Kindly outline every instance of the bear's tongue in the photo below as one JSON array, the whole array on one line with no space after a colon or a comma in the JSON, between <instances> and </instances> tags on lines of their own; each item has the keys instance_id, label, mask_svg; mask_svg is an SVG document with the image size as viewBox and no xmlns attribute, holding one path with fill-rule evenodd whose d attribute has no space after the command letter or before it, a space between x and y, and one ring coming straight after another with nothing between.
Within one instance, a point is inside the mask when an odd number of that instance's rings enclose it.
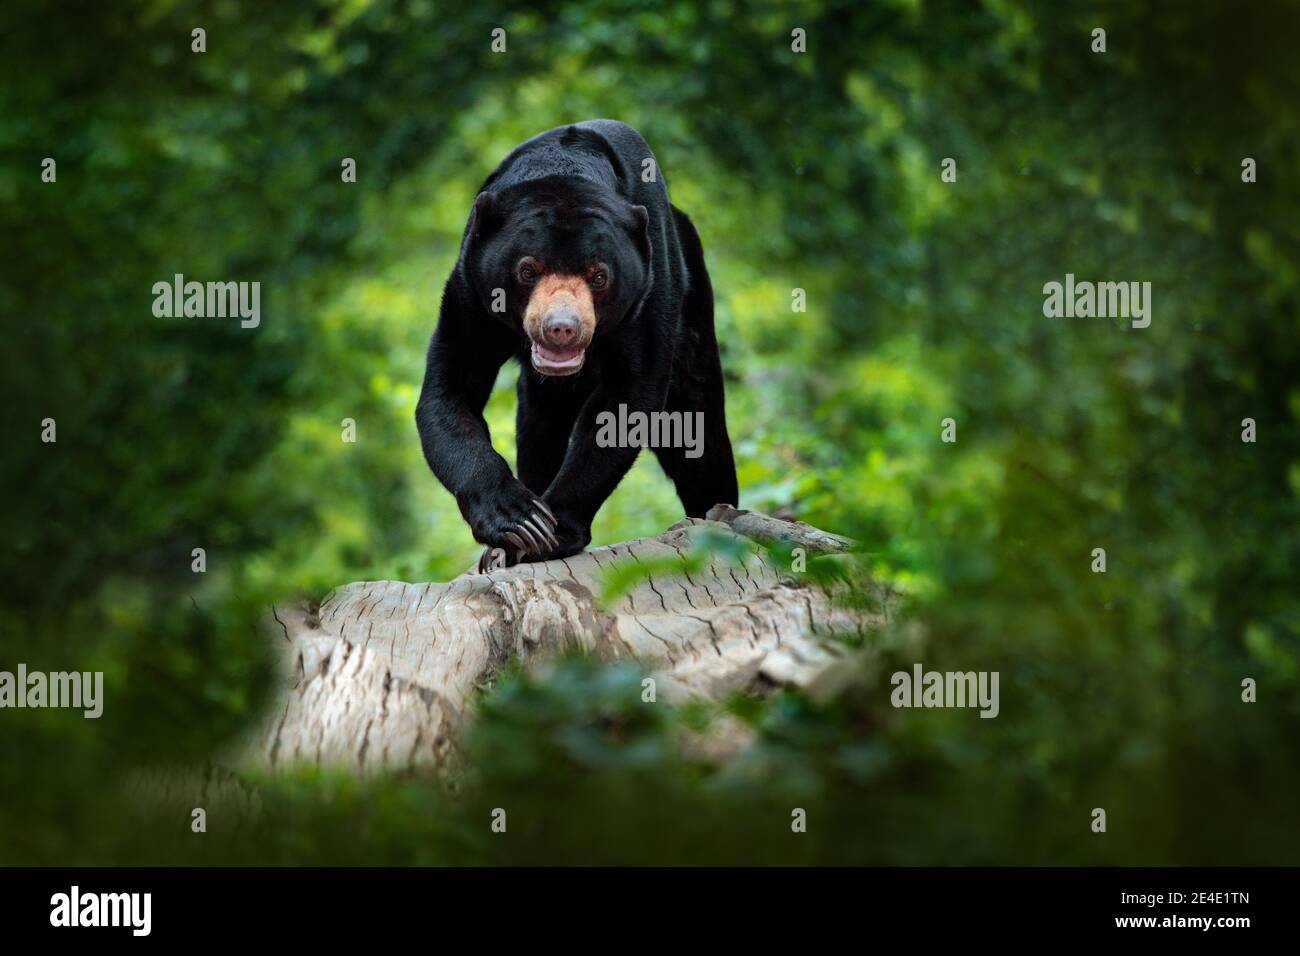
<instances>
[{"instance_id":1,"label":"bear's tongue","mask_svg":"<svg viewBox=\"0 0 1300 956\"><path fill-rule=\"evenodd\" d=\"M559 350L548 348L534 341L532 345L531 357L534 367L540 372L547 374L571 374L581 368L585 355L585 348L566 350Z\"/></svg>"}]
</instances>

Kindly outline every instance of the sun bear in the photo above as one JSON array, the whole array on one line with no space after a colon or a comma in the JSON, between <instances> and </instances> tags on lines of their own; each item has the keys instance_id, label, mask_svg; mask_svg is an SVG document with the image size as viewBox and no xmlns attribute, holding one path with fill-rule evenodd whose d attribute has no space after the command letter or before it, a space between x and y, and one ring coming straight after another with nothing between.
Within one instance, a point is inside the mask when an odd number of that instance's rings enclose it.
<instances>
[{"instance_id":1,"label":"sun bear","mask_svg":"<svg viewBox=\"0 0 1300 956\"><path fill-rule=\"evenodd\" d=\"M737 479L725 418L723 376L714 325L712 290L698 233L686 215L671 205L662 171L642 136L624 122L594 120L548 130L518 145L483 183L473 203L455 266L446 283L415 416L425 458L434 475L452 493L476 540L487 545L480 571L494 548L503 549L506 564L563 557L579 552L591 541L591 521L634 462L644 440L611 440L610 417L678 413L701 425L690 450L679 441L660 442L653 452L674 485L687 516L701 517L716 503L737 503ZM512 356L521 366L517 387L517 479L493 445L482 413L499 369Z\"/></svg>"}]
</instances>

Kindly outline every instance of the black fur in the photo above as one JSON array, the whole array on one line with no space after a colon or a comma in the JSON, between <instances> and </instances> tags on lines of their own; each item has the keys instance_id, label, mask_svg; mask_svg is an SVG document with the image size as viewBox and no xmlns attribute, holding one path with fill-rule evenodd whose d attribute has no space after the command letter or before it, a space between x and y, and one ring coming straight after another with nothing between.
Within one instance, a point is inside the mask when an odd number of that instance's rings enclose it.
<instances>
[{"instance_id":1,"label":"black fur","mask_svg":"<svg viewBox=\"0 0 1300 956\"><path fill-rule=\"evenodd\" d=\"M643 161L654 156L637 131L617 121L595 120L544 132L516 147L482 185L464 234L459 259L445 287L439 320L429 346L426 373L415 416L426 460L435 475L454 496L476 539L516 560L541 560L578 553L589 543L592 519L635 461L638 448L601 448L596 444L597 414L626 403L628 410L704 412L703 456L690 460L680 448L654 449L689 516L701 517L712 504L737 502L735 467L725 421L723 378L714 328L712 291L699 238L688 217L670 204L662 172L643 182ZM516 261L529 255L578 275L594 259L612 264L610 287L595 297L597 324L581 372L562 378L543 376L534 369L522 323L529 292L516 281ZM492 445L482 413L500 366L512 356L520 362L517 423L518 481ZM492 311L495 289L505 289L505 312Z\"/></svg>"}]
</instances>

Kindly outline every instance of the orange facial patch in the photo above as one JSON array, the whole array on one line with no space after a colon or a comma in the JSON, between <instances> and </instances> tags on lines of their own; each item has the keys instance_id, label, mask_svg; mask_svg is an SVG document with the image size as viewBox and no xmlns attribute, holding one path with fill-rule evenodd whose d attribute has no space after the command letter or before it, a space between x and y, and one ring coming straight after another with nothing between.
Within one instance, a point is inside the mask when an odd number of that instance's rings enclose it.
<instances>
[{"instance_id":1,"label":"orange facial patch","mask_svg":"<svg viewBox=\"0 0 1300 956\"><path fill-rule=\"evenodd\" d=\"M541 341L543 322L548 312L555 308L572 309L578 316L580 327L577 345L585 348L594 334L597 319L590 287L581 276L549 275L539 280L529 297L524 316L524 331L535 341Z\"/></svg>"}]
</instances>

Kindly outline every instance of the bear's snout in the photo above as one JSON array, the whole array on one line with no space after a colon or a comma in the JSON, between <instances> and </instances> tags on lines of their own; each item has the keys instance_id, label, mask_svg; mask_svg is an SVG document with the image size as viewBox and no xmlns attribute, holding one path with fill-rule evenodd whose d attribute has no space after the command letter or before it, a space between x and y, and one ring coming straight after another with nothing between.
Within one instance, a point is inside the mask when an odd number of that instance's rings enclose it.
<instances>
[{"instance_id":1,"label":"bear's snout","mask_svg":"<svg viewBox=\"0 0 1300 956\"><path fill-rule=\"evenodd\" d=\"M551 275L542 279L532 291L524 316L524 329L532 343L532 362L536 370L544 375L561 376L573 374L582 368L585 351L595 333L596 319L593 299L585 281L577 276Z\"/></svg>"},{"instance_id":2,"label":"bear's snout","mask_svg":"<svg viewBox=\"0 0 1300 956\"><path fill-rule=\"evenodd\" d=\"M543 319L542 330L544 343L552 348L567 349L575 345L579 337L581 324L577 310L567 305L562 305L548 310Z\"/></svg>"}]
</instances>

